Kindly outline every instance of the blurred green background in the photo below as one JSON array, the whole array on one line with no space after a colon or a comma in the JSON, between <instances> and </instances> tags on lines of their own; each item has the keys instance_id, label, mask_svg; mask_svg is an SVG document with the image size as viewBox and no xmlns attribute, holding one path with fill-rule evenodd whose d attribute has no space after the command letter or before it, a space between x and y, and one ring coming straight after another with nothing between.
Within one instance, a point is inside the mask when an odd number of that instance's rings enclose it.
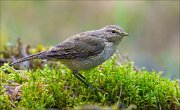
<instances>
[{"instance_id":1,"label":"blurred green background","mask_svg":"<svg viewBox=\"0 0 180 110\"><path fill-rule=\"evenodd\" d=\"M77 33L84 31L98 29L110 24L114 24L119 25L125 29L131 36L124 38L119 47L120 52L128 55L130 59L134 61L136 66L140 67L144 67L150 70L165 71L164 76L168 78L175 79L179 78L179 29L180 31L179 22L179 13L180 8L179 4L179 0L175 1L98 1L100 2L94 1L60 1L56 0L52 1L21 1L1 0L0 5L1 9L0 18L0 46L7 44L7 43L14 44L17 38L21 38L25 44L29 44L35 47L39 44L42 44L46 46L52 46L56 45L71 36Z\"/></svg>"}]
</instances>

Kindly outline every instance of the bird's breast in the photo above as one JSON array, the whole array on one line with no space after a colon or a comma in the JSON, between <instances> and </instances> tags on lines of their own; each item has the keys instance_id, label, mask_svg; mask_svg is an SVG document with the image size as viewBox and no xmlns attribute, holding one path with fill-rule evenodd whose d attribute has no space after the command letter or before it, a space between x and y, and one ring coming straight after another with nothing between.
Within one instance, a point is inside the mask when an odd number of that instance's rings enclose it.
<instances>
[{"instance_id":1,"label":"bird's breast","mask_svg":"<svg viewBox=\"0 0 180 110\"><path fill-rule=\"evenodd\" d=\"M101 56L103 60L106 60L112 56L115 52L117 48L117 45L115 45L112 43L106 43L106 47L103 52Z\"/></svg>"}]
</instances>

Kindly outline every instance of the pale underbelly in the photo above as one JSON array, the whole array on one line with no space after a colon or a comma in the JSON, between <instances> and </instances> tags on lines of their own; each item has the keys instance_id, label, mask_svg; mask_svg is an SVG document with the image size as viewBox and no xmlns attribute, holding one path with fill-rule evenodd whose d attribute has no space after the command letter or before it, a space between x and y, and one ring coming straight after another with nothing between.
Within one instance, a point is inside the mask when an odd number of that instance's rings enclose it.
<instances>
[{"instance_id":1,"label":"pale underbelly","mask_svg":"<svg viewBox=\"0 0 180 110\"><path fill-rule=\"evenodd\" d=\"M74 59L69 60L69 59L61 61L66 65L71 69L74 70L88 70L97 66L103 63L104 62L113 55L116 50L116 48L114 48L108 47L110 48L106 48L106 50L105 50L100 54L99 55L88 58Z\"/></svg>"}]
</instances>

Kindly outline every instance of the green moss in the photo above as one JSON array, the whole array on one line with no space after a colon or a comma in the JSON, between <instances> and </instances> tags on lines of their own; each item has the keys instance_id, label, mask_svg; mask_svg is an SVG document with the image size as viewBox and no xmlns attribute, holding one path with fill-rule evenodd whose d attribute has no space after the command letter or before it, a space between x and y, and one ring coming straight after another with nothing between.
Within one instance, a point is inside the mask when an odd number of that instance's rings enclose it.
<instances>
[{"instance_id":1,"label":"green moss","mask_svg":"<svg viewBox=\"0 0 180 110\"><path fill-rule=\"evenodd\" d=\"M112 58L101 65L91 70L87 71L82 71L81 74L85 76L87 82L93 86L97 90L92 90L87 87L72 75L71 71L67 68L59 63L56 66L50 67L47 64L43 69L31 70L27 71L23 70L19 71L15 70L7 64L4 64L0 69L1 76L0 77L2 83L0 85L1 86L0 93L0 109L11 109L16 107L19 108L77 108L82 106L91 104L101 106L113 106L118 104L116 109L119 108L127 107L132 104L137 106L137 109L169 109L176 108L180 106L180 90L177 81L172 81L161 77L161 73L157 73L154 71L150 72L144 68L136 72L133 68L132 63L128 63L120 66L116 64L116 58ZM14 89L18 86L23 85L17 93L9 93L7 86L11 88L12 91L18 91Z\"/></svg>"}]
</instances>

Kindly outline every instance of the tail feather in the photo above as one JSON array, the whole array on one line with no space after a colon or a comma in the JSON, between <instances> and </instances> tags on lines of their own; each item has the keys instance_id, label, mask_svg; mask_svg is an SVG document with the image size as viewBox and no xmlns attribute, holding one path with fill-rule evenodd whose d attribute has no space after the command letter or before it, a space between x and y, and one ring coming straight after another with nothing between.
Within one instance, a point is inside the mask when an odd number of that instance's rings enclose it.
<instances>
[{"instance_id":1,"label":"tail feather","mask_svg":"<svg viewBox=\"0 0 180 110\"><path fill-rule=\"evenodd\" d=\"M45 52L42 52L35 54L27 56L28 57L24 57L20 59L19 59L14 62L10 64L11 66L22 62L31 60L35 59L39 59L43 58Z\"/></svg>"}]
</instances>

